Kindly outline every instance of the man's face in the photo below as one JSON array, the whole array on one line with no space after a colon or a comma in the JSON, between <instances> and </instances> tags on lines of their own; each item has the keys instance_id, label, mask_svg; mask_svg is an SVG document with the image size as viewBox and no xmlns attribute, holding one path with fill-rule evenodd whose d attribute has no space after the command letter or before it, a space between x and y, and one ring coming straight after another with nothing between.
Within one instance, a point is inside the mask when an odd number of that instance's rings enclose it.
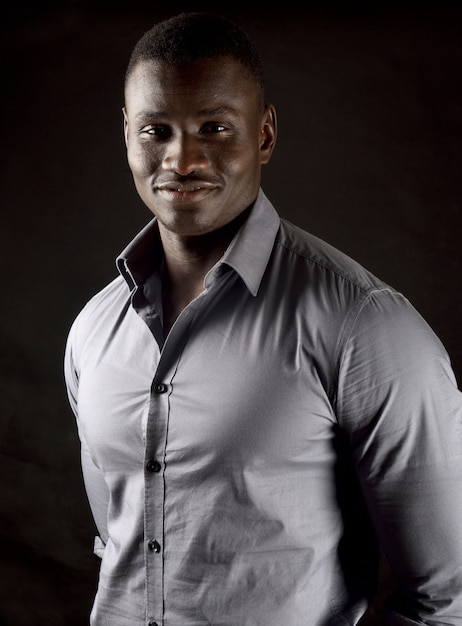
<instances>
[{"instance_id":1,"label":"man's face","mask_svg":"<svg viewBox=\"0 0 462 626\"><path fill-rule=\"evenodd\" d=\"M272 108L264 108L257 94L257 89L240 64L229 56L202 60L183 66L177 66L162 62L144 61L136 66L126 85L124 117L128 161L139 196L159 220L159 227L183 236L194 236L210 233L228 224L255 200L261 182L261 165L269 161L275 140L274 112Z\"/></svg>"}]
</instances>

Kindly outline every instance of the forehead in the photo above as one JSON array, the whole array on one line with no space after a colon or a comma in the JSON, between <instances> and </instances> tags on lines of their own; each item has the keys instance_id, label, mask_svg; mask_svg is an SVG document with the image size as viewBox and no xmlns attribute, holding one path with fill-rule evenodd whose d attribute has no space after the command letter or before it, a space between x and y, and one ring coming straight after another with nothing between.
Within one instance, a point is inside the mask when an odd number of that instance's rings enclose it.
<instances>
[{"instance_id":1,"label":"forehead","mask_svg":"<svg viewBox=\"0 0 462 626\"><path fill-rule=\"evenodd\" d=\"M239 102L243 105L250 105L258 100L259 91L254 81L240 62L231 57L222 57L201 59L191 63L178 65L160 61L143 60L136 65L126 83L125 96L127 108L148 105L153 106L168 103L170 107L176 104L195 106L202 103L212 106L216 103L227 104Z\"/></svg>"}]
</instances>

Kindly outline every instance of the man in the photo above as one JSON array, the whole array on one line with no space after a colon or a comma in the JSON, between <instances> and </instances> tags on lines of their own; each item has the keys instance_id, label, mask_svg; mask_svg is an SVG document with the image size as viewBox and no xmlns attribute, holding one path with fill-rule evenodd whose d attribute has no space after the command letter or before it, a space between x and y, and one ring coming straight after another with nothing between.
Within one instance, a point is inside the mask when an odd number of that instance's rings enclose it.
<instances>
[{"instance_id":1,"label":"man","mask_svg":"<svg viewBox=\"0 0 462 626\"><path fill-rule=\"evenodd\" d=\"M237 626L318 626L358 624L374 592L378 547L382 547L397 580L397 592L388 602L390 624L462 625L462 398L442 344L405 298L341 252L280 218L261 188L261 166L269 162L276 140L275 107L265 103L261 65L255 48L238 27L218 16L182 14L155 25L135 46L126 74L124 118L128 160L138 193L155 217L117 259L120 275L88 303L72 325L66 350L65 371L70 401L77 418L85 484L98 531L94 550L102 559L98 588L90 620L92 625Z\"/></svg>"}]
</instances>

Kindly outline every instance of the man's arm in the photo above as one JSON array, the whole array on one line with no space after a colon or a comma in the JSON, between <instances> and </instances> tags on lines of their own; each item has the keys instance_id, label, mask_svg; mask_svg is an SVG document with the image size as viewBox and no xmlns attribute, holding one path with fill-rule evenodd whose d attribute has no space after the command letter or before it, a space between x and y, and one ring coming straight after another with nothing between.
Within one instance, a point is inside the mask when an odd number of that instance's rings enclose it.
<instances>
[{"instance_id":1,"label":"man's arm","mask_svg":"<svg viewBox=\"0 0 462 626\"><path fill-rule=\"evenodd\" d=\"M78 385L79 379L78 372L76 343L76 324L74 323L67 341L64 360L64 374L66 387L70 404L76 418L81 444L81 451L82 471L87 495L92 513L101 541L105 545L108 537L107 522L107 514L109 498L109 490L102 473L95 464L92 459L81 428L79 427L78 408ZM101 557L101 545L94 550Z\"/></svg>"},{"instance_id":2,"label":"man's arm","mask_svg":"<svg viewBox=\"0 0 462 626\"><path fill-rule=\"evenodd\" d=\"M459 391L445 350L430 328L401 295L385 290L371 295L360 311L345 342L340 368L338 402L339 423L348 434L357 473L374 527L397 582L398 590L388 602L390 625L462 625L462 395Z\"/></svg>"}]
</instances>

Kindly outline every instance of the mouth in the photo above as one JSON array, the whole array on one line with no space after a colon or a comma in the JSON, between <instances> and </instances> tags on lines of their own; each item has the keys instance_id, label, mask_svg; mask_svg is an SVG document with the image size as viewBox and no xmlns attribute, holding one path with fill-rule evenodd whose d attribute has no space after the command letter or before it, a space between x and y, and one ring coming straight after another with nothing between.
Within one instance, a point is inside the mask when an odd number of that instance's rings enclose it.
<instances>
[{"instance_id":1,"label":"mouth","mask_svg":"<svg viewBox=\"0 0 462 626\"><path fill-rule=\"evenodd\" d=\"M154 190L160 194L165 200L172 202L185 202L196 201L203 198L217 188L216 184L206 181L190 181L182 183L178 181L168 181L154 185Z\"/></svg>"}]
</instances>

